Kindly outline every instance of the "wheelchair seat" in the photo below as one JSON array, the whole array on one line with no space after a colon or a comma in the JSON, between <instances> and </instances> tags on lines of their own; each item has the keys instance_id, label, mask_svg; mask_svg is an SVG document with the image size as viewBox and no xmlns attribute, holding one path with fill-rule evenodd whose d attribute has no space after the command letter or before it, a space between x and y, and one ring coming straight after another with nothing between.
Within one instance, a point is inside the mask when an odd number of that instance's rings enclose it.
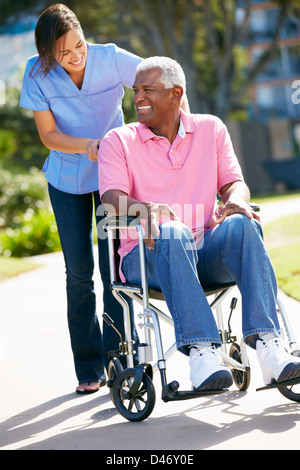
<instances>
[{"instance_id":1,"label":"wheelchair seat","mask_svg":"<svg viewBox=\"0 0 300 470\"><path fill-rule=\"evenodd\" d=\"M120 280L112 283L111 288L117 290L122 290L126 293L126 290L138 293L142 296L142 286L140 285L130 283L126 282L121 282ZM217 285L210 287L206 287L203 289L206 296L215 295L226 290L236 286L236 284L233 280L232 282ZM148 288L148 292L149 298L154 300L165 301L163 293L159 290L151 289L153 288Z\"/></svg>"}]
</instances>

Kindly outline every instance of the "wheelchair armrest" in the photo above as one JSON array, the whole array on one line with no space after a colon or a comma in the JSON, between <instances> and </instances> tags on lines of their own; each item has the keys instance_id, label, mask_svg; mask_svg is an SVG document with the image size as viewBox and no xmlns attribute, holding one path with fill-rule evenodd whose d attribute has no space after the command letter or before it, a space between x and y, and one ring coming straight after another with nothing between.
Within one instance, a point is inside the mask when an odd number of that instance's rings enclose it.
<instances>
[{"instance_id":1,"label":"wheelchair armrest","mask_svg":"<svg viewBox=\"0 0 300 470\"><path fill-rule=\"evenodd\" d=\"M121 229L127 229L134 228L138 225L139 225L140 221L139 217L121 216L107 216L105 222L104 227L106 230Z\"/></svg>"}]
</instances>

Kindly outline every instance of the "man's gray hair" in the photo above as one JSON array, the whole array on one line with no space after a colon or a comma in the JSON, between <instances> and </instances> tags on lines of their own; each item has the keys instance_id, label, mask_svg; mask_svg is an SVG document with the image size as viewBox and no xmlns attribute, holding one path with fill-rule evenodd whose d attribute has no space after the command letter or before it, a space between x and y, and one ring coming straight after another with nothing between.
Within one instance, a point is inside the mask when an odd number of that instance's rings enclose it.
<instances>
[{"instance_id":1,"label":"man's gray hair","mask_svg":"<svg viewBox=\"0 0 300 470\"><path fill-rule=\"evenodd\" d=\"M142 71L155 68L160 68L162 71L161 81L165 86L165 88L172 88L177 85L182 87L185 94L186 90L186 80L184 72L180 64L176 61L170 58L161 56L155 56L144 59L138 66L136 72Z\"/></svg>"}]
</instances>

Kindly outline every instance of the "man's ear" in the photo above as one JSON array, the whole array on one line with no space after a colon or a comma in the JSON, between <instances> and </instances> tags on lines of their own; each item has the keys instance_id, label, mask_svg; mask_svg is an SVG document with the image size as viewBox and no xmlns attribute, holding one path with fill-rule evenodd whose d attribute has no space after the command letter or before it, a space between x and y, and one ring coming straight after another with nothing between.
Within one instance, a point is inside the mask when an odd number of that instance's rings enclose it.
<instances>
[{"instance_id":1,"label":"man's ear","mask_svg":"<svg viewBox=\"0 0 300 470\"><path fill-rule=\"evenodd\" d=\"M177 85L172 88L172 92L171 99L174 103L179 102L180 104L183 94L183 88L181 86Z\"/></svg>"}]
</instances>

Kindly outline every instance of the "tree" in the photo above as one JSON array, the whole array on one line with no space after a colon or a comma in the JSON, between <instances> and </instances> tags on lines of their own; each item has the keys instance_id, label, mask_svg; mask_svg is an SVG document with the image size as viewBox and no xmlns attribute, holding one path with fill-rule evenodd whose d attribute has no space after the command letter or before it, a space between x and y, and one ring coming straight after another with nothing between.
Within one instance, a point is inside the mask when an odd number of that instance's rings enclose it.
<instances>
[{"instance_id":1,"label":"tree","mask_svg":"<svg viewBox=\"0 0 300 470\"><path fill-rule=\"evenodd\" d=\"M8 2L5 0L0 0L0 27L6 26L10 26L24 18L24 14L28 17L32 16L36 16L43 8L47 3L46 1L36 0L15 0L12 2Z\"/></svg>"},{"instance_id":2,"label":"tree","mask_svg":"<svg viewBox=\"0 0 300 470\"><path fill-rule=\"evenodd\" d=\"M79 0L70 0L84 27L98 40L109 39L122 45L145 57L153 55L163 55L172 57L182 65L187 77L187 88L191 109L195 112L211 112L225 120L231 111L242 108L250 85L271 59L275 53L281 25L290 8L297 4L294 0L280 0L276 2L278 9L278 18L272 41L269 47L252 66L248 64L244 45L249 33L249 22L252 5L251 0L239 2L243 11L242 21L237 22L237 1L230 0L113 0L108 3L101 0L93 0L89 2L89 9Z\"/></svg>"},{"instance_id":3,"label":"tree","mask_svg":"<svg viewBox=\"0 0 300 470\"><path fill-rule=\"evenodd\" d=\"M243 108L250 84L272 58L275 52L281 25L289 10L297 5L298 0L280 0L276 2L279 14L272 41L268 50L252 65L248 64L244 45L248 35L252 4L252 0L245 0L238 2L234 0L120 0L89 0L88 5L80 0L68 0L67 4L77 15L87 36L98 42L113 42L145 57L153 55L163 55L172 57L181 64L186 73L188 96L192 112L211 112L225 120L232 111ZM42 0L26 0L25 4L35 8L39 3L42 9L54 2ZM241 5L243 13L241 21L237 21L237 4ZM17 5L23 3L18 0Z\"/></svg>"}]
</instances>

